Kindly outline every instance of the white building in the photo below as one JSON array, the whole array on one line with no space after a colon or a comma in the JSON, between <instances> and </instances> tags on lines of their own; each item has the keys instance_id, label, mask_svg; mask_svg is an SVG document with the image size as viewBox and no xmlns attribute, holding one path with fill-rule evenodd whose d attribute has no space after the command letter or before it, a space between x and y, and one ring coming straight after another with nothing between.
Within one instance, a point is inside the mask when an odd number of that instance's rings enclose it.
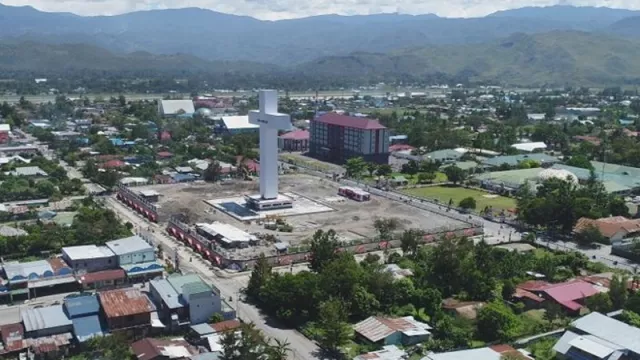
<instances>
[{"instance_id":1,"label":"white building","mask_svg":"<svg viewBox=\"0 0 640 360\"><path fill-rule=\"evenodd\" d=\"M210 224L202 223L196 224L196 228L199 233L209 239L217 242L226 247L246 247L253 243L258 241L257 237L238 228L232 225L220 222L214 222Z\"/></svg>"},{"instance_id":2,"label":"white building","mask_svg":"<svg viewBox=\"0 0 640 360\"><path fill-rule=\"evenodd\" d=\"M529 142L525 143L517 143L510 146L520 151L527 152L532 152L536 150L544 150L548 147L547 146L544 142Z\"/></svg>"},{"instance_id":3,"label":"white building","mask_svg":"<svg viewBox=\"0 0 640 360\"><path fill-rule=\"evenodd\" d=\"M195 111L194 105L192 100L161 100L158 105L158 111L161 116L169 117L173 117L177 116L181 114L193 114Z\"/></svg>"}]
</instances>

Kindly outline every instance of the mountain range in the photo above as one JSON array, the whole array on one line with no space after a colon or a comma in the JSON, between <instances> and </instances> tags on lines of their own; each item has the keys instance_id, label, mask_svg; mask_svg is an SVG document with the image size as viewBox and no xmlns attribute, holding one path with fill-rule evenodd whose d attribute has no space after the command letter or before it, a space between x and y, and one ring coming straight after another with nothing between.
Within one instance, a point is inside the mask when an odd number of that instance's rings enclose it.
<instances>
[{"instance_id":1,"label":"mountain range","mask_svg":"<svg viewBox=\"0 0 640 360\"><path fill-rule=\"evenodd\" d=\"M359 16L324 15L292 20L267 21L195 8L143 11L114 16L83 17L69 13L47 13L28 7L13 7L0 4L0 71L55 70L85 69L102 71L139 70L160 71L182 69L194 71L251 73L300 73L348 79L442 77L480 81L505 81L519 84L636 82L640 76L640 11L604 8L563 6L531 7L497 12L481 18L442 18L432 14L420 15L386 14Z\"/></svg>"}]
</instances>

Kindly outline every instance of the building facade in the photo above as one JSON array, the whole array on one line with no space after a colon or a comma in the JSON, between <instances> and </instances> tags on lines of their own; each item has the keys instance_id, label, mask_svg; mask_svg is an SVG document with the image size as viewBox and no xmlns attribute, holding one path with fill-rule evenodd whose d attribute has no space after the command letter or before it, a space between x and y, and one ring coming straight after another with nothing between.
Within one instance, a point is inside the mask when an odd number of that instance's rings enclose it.
<instances>
[{"instance_id":1,"label":"building facade","mask_svg":"<svg viewBox=\"0 0 640 360\"><path fill-rule=\"evenodd\" d=\"M377 120L365 118L347 116L334 113L328 113L311 121L309 148L310 155L324 161L341 164L352 158L361 157L366 161L381 164L387 164L389 156L389 133L387 128L380 124Z\"/></svg>"},{"instance_id":2,"label":"building facade","mask_svg":"<svg viewBox=\"0 0 640 360\"><path fill-rule=\"evenodd\" d=\"M108 248L104 246L87 245L85 246L75 246L62 248L62 257L71 267L75 273L93 272L110 269L114 269L118 266L115 254Z\"/></svg>"}]
</instances>

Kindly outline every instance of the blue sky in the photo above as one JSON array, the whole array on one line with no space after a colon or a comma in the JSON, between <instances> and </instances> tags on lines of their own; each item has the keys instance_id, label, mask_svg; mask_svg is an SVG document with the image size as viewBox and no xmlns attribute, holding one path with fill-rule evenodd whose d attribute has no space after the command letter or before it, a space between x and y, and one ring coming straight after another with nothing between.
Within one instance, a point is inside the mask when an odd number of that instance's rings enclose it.
<instances>
[{"instance_id":1,"label":"blue sky","mask_svg":"<svg viewBox=\"0 0 640 360\"><path fill-rule=\"evenodd\" d=\"M451 17L473 17L482 16L496 11L527 6L546 6L560 4L583 6L602 6L640 10L640 0L0 0L7 5L29 5L44 11L58 11L71 12L82 15L111 15L140 10L191 7L199 7L227 13L252 16L261 19L272 20L294 18L333 13L347 15L397 12L411 14L435 13L440 16Z\"/></svg>"}]
</instances>

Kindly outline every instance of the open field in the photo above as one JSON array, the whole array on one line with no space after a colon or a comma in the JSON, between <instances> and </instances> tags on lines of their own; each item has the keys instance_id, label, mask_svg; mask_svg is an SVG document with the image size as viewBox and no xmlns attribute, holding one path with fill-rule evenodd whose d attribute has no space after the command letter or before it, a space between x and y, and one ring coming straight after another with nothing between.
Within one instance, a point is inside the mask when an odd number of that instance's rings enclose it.
<instances>
[{"instance_id":1,"label":"open field","mask_svg":"<svg viewBox=\"0 0 640 360\"><path fill-rule=\"evenodd\" d=\"M204 200L209 200L255 193L259 190L257 182L248 182L240 181L226 185L216 184L188 184L154 185L134 188L135 190L152 189L156 190L161 194L159 202L160 212L165 215L178 214L186 215L189 224L218 221L230 224L250 233L275 236L278 240L290 242L292 248L306 247L313 234L318 230L334 229L342 241L360 243L377 236L373 224L374 220L382 218L397 218L399 225L398 231L417 227L428 232L440 227L463 228L467 224L441 215L417 209L409 205L374 196L369 202L358 202L338 196L338 185L329 180L302 174L280 176L280 192L296 194L331 208L334 211L304 215L288 216L283 219L294 228L290 233L267 230L261 221L240 221L206 204ZM261 252L268 254L275 251L270 243L263 241L261 245L244 249L233 250L248 256L257 255Z\"/></svg>"},{"instance_id":2,"label":"open field","mask_svg":"<svg viewBox=\"0 0 640 360\"><path fill-rule=\"evenodd\" d=\"M388 178L397 177L404 177L409 183L409 185L416 185L418 182L418 175L409 175L398 172L393 172ZM442 172L435 172L436 178L432 181L435 183L441 183L447 181L447 175ZM369 181L374 181L378 176L368 176L368 175L363 178Z\"/></svg>"},{"instance_id":3,"label":"open field","mask_svg":"<svg viewBox=\"0 0 640 360\"><path fill-rule=\"evenodd\" d=\"M431 187L416 188L403 190L403 192L409 195L431 199L436 199L443 204L447 204L451 198L456 206L463 198L472 197L476 200L477 205L476 210L481 210L487 207L492 207L497 210L517 208L515 199L492 194L474 189L468 189L463 187L445 186L429 186Z\"/></svg>"}]
</instances>

